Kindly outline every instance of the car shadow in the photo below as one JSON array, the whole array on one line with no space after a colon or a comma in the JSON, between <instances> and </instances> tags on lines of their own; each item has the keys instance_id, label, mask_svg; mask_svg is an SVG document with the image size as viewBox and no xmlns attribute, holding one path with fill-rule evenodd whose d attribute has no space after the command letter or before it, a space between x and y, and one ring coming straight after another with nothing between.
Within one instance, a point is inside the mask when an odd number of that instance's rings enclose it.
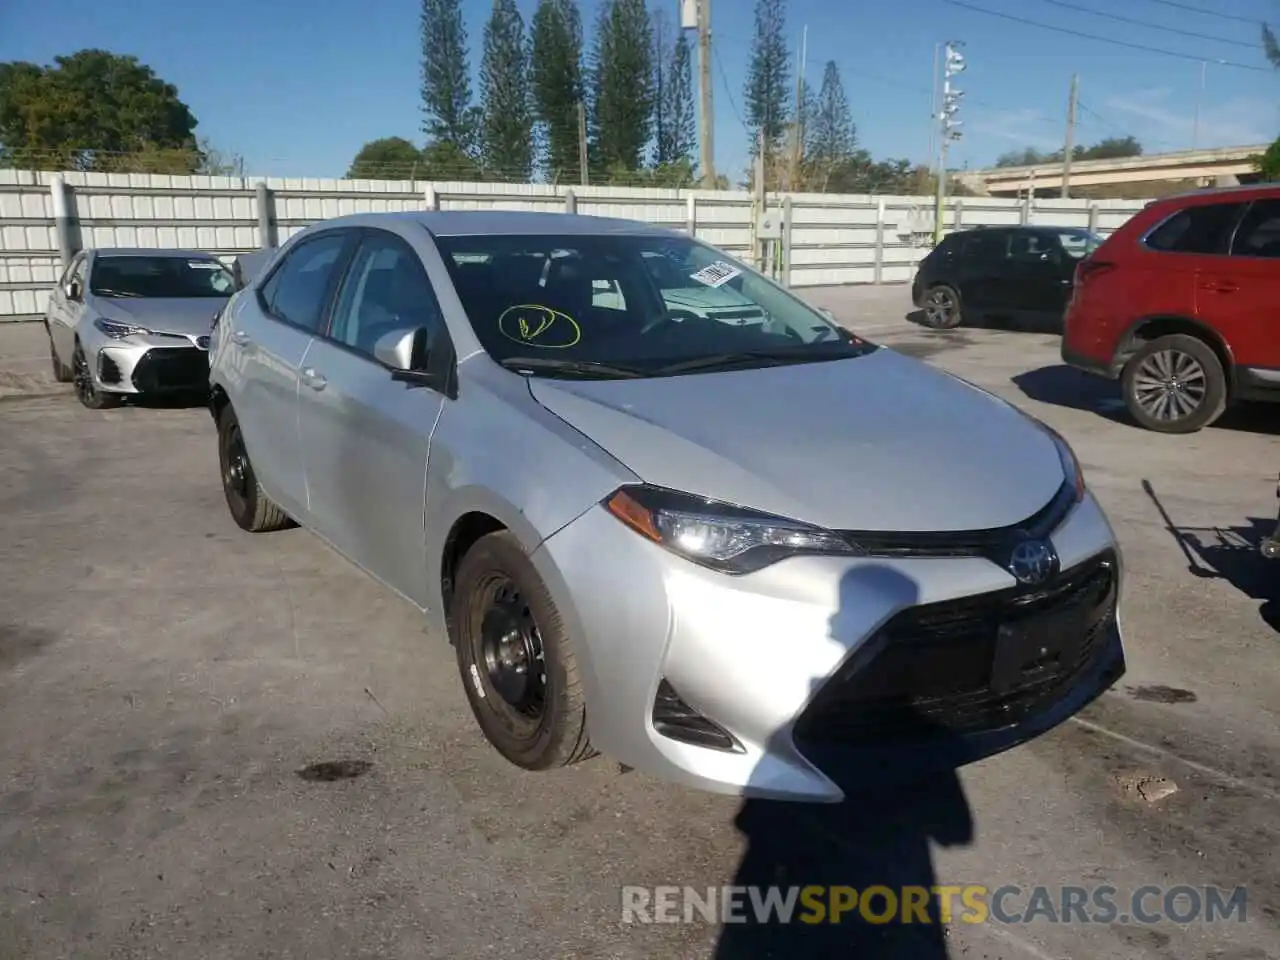
<instances>
[{"instance_id":1,"label":"car shadow","mask_svg":"<svg viewBox=\"0 0 1280 960\"><path fill-rule=\"evenodd\" d=\"M950 330L937 330L941 334L951 333L968 328L1023 333L1061 334L1061 320L1054 317L1037 314L985 314L975 317L966 317L959 326ZM905 314L904 318L907 322L926 330L935 330L927 322L925 311L919 309L915 309Z\"/></svg>"},{"instance_id":2,"label":"car shadow","mask_svg":"<svg viewBox=\"0 0 1280 960\"><path fill-rule=\"evenodd\" d=\"M1114 422L1137 427L1125 406L1117 382L1065 364L1055 364L1017 374L1010 379L1029 399L1066 408L1087 411ZM1280 435L1280 411L1274 403L1238 403L1228 408L1210 428L1244 432Z\"/></svg>"},{"instance_id":3,"label":"car shadow","mask_svg":"<svg viewBox=\"0 0 1280 960\"><path fill-rule=\"evenodd\" d=\"M937 882L932 856L933 845L956 846L971 843L974 833L972 814L955 768L943 765L891 771L868 764L850 770L856 785L842 775L846 799L837 805L749 799L741 805L734 823L748 844L731 884L745 889L741 922L724 922L713 955L716 960L753 960L757 958L892 958L896 960L944 960L949 956L939 900L932 892ZM841 608L831 620L831 634L838 639L845 630L861 632L866 625L847 611L866 585L866 569L855 583L849 575L841 585ZM767 903L771 890L781 900L796 897L789 922L758 914L752 903ZM918 596L917 584L896 571L883 567L875 572L892 582L880 586ZM785 756L792 751L790 730L768 749L769 757ZM764 771L762 763L751 780L766 789L776 778L777 766ZM825 681L825 677L812 681L811 696ZM959 915L964 908L957 896L951 907ZM904 908L905 897L914 897L915 909Z\"/></svg>"},{"instance_id":4,"label":"car shadow","mask_svg":"<svg viewBox=\"0 0 1280 960\"><path fill-rule=\"evenodd\" d=\"M1280 568L1275 560L1269 560L1260 553L1260 543L1277 527L1275 518L1246 518L1242 524L1224 527L1194 527L1175 524L1149 480L1143 479L1143 489L1159 512L1165 526L1187 559L1189 572L1199 579L1223 579L1251 599L1263 601L1260 611L1261 619L1280 633Z\"/></svg>"}]
</instances>

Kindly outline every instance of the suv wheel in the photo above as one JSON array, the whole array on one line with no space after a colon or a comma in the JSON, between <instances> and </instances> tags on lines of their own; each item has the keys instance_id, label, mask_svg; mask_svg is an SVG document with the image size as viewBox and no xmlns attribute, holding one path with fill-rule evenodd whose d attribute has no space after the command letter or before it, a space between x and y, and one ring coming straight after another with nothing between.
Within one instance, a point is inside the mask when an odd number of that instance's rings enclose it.
<instances>
[{"instance_id":1,"label":"suv wheel","mask_svg":"<svg viewBox=\"0 0 1280 960\"><path fill-rule=\"evenodd\" d=\"M923 307L926 325L934 329L952 329L960 325L962 318L960 298L958 291L948 285L940 284L929 289L926 293Z\"/></svg>"},{"instance_id":2,"label":"suv wheel","mask_svg":"<svg viewBox=\"0 0 1280 960\"><path fill-rule=\"evenodd\" d=\"M1144 428L1165 433L1191 433L1208 426L1221 415L1226 405L1227 383L1222 365L1214 351L1200 339L1184 334L1162 336L1147 343L1126 364L1121 380L1124 399L1131 415Z\"/></svg>"},{"instance_id":3,"label":"suv wheel","mask_svg":"<svg viewBox=\"0 0 1280 960\"><path fill-rule=\"evenodd\" d=\"M515 537L505 530L481 537L468 551L458 566L450 620L459 669L470 706L486 738L507 761L531 771L569 765L594 755L587 734L584 693L570 640L552 597Z\"/></svg>"}]
</instances>

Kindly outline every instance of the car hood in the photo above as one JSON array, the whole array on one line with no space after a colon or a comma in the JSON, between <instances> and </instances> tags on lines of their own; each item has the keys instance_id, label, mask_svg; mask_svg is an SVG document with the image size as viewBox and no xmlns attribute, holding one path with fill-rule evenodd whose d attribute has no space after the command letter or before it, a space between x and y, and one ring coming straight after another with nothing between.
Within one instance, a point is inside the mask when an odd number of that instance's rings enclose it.
<instances>
[{"instance_id":1,"label":"car hood","mask_svg":"<svg viewBox=\"0 0 1280 960\"><path fill-rule=\"evenodd\" d=\"M214 317L227 302L227 298L121 298L93 297L92 310L106 319L138 325L157 332L191 335L202 335L211 332Z\"/></svg>"},{"instance_id":2,"label":"car hood","mask_svg":"<svg viewBox=\"0 0 1280 960\"><path fill-rule=\"evenodd\" d=\"M943 531L994 528L1022 522L1045 506L1063 484L1064 473L1055 442L1043 429L1010 405L973 386L882 347L868 355L836 361L650 379L581 381L530 378L533 398L608 451L645 482L746 506L830 528L887 531Z\"/></svg>"}]
</instances>

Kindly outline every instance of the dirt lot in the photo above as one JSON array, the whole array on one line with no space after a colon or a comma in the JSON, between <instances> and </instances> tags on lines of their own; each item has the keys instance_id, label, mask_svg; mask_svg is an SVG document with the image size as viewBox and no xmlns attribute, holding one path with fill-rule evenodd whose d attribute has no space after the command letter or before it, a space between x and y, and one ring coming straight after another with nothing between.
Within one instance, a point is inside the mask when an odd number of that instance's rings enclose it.
<instances>
[{"instance_id":1,"label":"dirt lot","mask_svg":"<svg viewBox=\"0 0 1280 960\"><path fill-rule=\"evenodd\" d=\"M0 957L214 958L643 957L1145 958L1255 960L1280 956L1280 566L1267 567L1253 546L1273 512L1280 410L1248 410L1194 437L1163 437L1132 428L1115 408L1113 388L1060 368L1054 335L1006 330L925 331L908 322L904 289L814 291L857 330L1013 399L1070 438L1121 539L1129 574L1122 608L1130 672L1098 705L1036 742L895 797L879 794L835 808L799 808L684 792L599 759L560 774L520 774L484 745L466 706L447 642L425 634L414 612L299 530L252 537L233 527L219 491L212 424L203 409L82 410L69 395L0 401L0 946ZM1248 887L1245 920L1137 923L1034 922L862 927L622 923L622 886L749 884L946 884L1019 885L1004 910L1025 911L1033 886L1114 887L1121 914L1143 885ZM0 359L14 393L46 388L40 330L0 328ZM310 764L355 761L311 776Z\"/></svg>"}]
</instances>

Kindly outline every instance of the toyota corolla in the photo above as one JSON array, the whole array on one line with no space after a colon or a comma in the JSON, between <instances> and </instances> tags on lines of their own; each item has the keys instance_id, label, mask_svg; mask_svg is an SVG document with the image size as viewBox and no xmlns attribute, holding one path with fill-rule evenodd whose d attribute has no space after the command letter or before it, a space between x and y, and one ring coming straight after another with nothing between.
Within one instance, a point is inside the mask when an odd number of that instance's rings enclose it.
<instances>
[{"instance_id":1,"label":"toyota corolla","mask_svg":"<svg viewBox=\"0 0 1280 960\"><path fill-rule=\"evenodd\" d=\"M1123 563L1113 533L1066 441L1050 428L978 387L854 335L727 253L679 233L624 220L495 211L357 215L316 224L296 235L230 303L213 334L210 392L226 501L236 523L253 532L300 524L422 611L434 633L453 644L461 681L481 731L506 759L529 770L561 766L601 752L626 765L704 789L780 799L838 801L886 760L964 762L1011 747L1062 722L1112 684L1125 670L1118 611ZM729 289L764 320L747 326L672 307L662 277L683 288Z\"/></svg>"}]
</instances>

